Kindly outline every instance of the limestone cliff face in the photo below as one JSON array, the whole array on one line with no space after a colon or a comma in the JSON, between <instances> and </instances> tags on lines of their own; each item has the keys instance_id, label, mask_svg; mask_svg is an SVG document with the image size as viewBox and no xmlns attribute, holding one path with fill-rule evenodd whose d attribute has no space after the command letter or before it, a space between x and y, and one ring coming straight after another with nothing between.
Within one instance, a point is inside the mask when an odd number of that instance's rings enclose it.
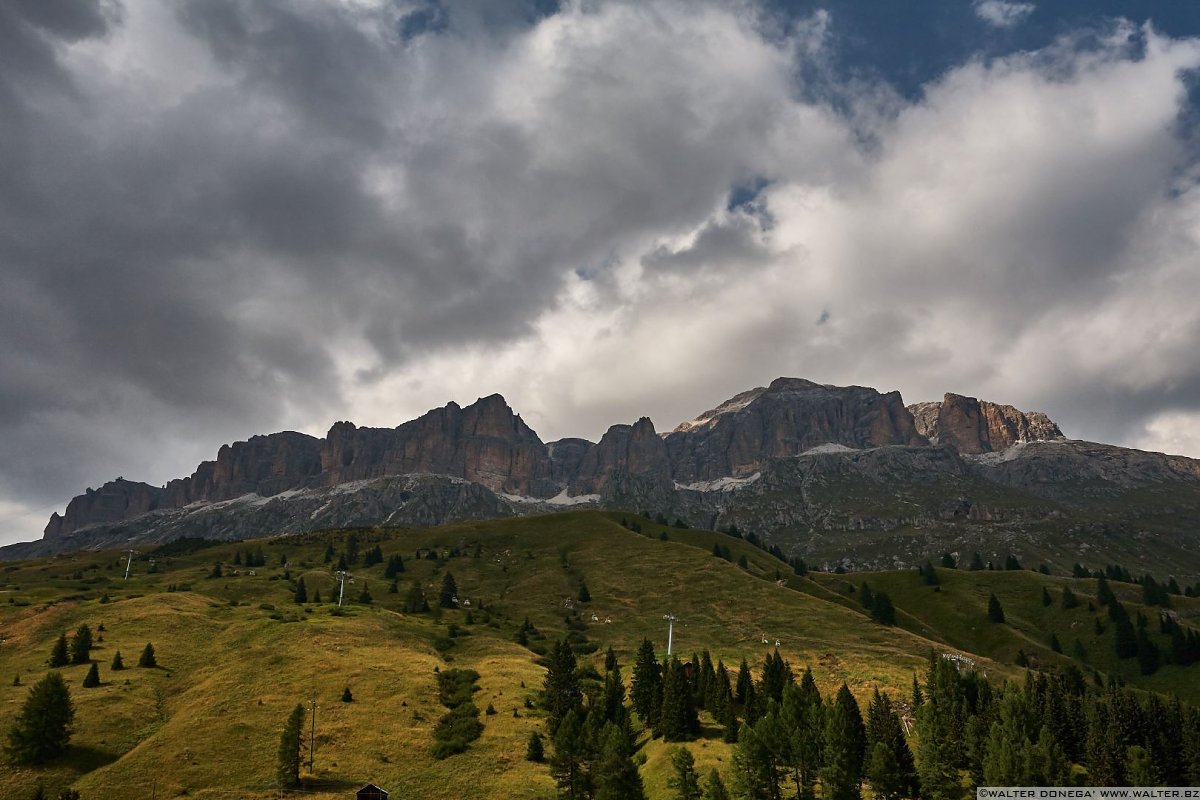
<instances>
[{"instance_id":1,"label":"limestone cliff face","mask_svg":"<svg viewBox=\"0 0 1200 800\"><path fill-rule=\"evenodd\" d=\"M857 449L890 445L926 445L898 392L882 394L871 388L826 386L796 378L779 378L766 387L744 392L692 421L682 424L665 437L675 480L682 483L711 480L726 476L743 477L759 471L767 459L794 456L821 444L837 444Z\"/></svg>"},{"instance_id":2,"label":"limestone cliff face","mask_svg":"<svg viewBox=\"0 0 1200 800\"><path fill-rule=\"evenodd\" d=\"M592 442L579 438L567 438L546 444L550 457L551 479L557 486L567 486L579 472L584 459L595 446Z\"/></svg>"},{"instance_id":3,"label":"limestone cliff face","mask_svg":"<svg viewBox=\"0 0 1200 800\"><path fill-rule=\"evenodd\" d=\"M1002 405L948 392L941 403L931 402L919 403L908 407L915 420L918 431L933 443L951 446L962 454L978 454L1001 451L1017 443L1063 439L1063 434L1057 425L1041 412L1023 412L1010 405Z\"/></svg>"},{"instance_id":4,"label":"limestone cliff face","mask_svg":"<svg viewBox=\"0 0 1200 800\"><path fill-rule=\"evenodd\" d=\"M670 487L671 469L666 446L649 419L643 416L633 425L614 425L606 432L597 445L589 450L581 461L577 474L570 484L568 492L572 495L602 494L617 490L634 477L647 479L652 483Z\"/></svg>"},{"instance_id":5,"label":"limestone cliff face","mask_svg":"<svg viewBox=\"0 0 1200 800\"><path fill-rule=\"evenodd\" d=\"M197 501L221 501L255 493L266 497L311 483L320 472L320 457L321 439L295 432L282 432L263 436L253 436L249 440L221 446L215 461L202 462L191 477L170 481L166 486L164 508L181 507Z\"/></svg>"},{"instance_id":6,"label":"limestone cliff face","mask_svg":"<svg viewBox=\"0 0 1200 800\"><path fill-rule=\"evenodd\" d=\"M43 533L47 539L54 539L91 524L118 522L159 508L164 498L164 490L146 483L129 481L119 478L105 484L97 490L87 489L85 493L72 499L63 514L53 513Z\"/></svg>"},{"instance_id":7,"label":"limestone cliff face","mask_svg":"<svg viewBox=\"0 0 1200 800\"><path fill-rule=\"evenodd\" d=\"M465 408L452 403L393 429L358 428L348 422L339 422L330 429L321 452L321 483L328 486L391 475L429 473L450 475L481 484L494 491L539 497L552 497L559 489L551 478L551 461L547 447L499 395L490 395Z\"/></svg>"}]
</instances>

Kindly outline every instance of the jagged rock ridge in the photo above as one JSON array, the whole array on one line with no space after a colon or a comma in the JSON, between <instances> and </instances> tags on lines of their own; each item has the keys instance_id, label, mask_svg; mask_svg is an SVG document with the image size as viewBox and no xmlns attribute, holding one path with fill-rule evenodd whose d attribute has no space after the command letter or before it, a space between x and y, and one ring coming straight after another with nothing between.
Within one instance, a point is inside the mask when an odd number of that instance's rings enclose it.
<instances>
[{"instance_id":1,"label":"jagged rock ridge","mask_svg":"<svg viewBox=\"0 0 1200 800\"><path fill-rule=\"evenodd\" d=\"M40 542L0 549L0 559L140 541L157 542L184 535L236 538L354 525L427 525L549 511L582 504L614 509L662 512L711 528L734 524L799 555L885 553L881 566L905 563L920 551L941 552L975 541L982 547L998 540L1036 542L1067 529L1084 537L1083 548L1110 537L1157 543L1166 559L1197 561L1193 530L1200 529L1200 461L1068 440L1048 417L951 393L940 402L905 407L898 393L783 378L735 397L664 435L647 419L611 427L597 444L576 438L544 443L497 394L463 408L451 403L395 428L362 428L340 421L323 440L297 433L271 434L221 448L216 459L162 488L120 479L73 499L63 515L53 515Z\"/></svg>"}]
</instances>

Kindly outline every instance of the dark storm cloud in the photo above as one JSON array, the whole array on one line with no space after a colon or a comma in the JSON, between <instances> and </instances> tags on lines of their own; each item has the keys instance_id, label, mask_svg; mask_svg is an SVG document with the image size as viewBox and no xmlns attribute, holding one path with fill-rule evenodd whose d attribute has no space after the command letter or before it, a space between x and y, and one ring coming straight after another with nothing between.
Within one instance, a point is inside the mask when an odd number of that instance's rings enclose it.
<instances>
[{"instance_id":1,"label":"dark storm cloud","mask_svg":"<svg viewBox=\"0 0 1200 800\"><path fill-rule=\"evenodd\" d=\"M118 474L160 482L188 471L225 441L294 426L319 434L335 418L392 426L433 406L502 391L544 436L597 435L609 424L652 413L660 430L781 373L903 391L910 402L956 390L1050 410L1070 432L1133 443L1158 442L1168 415L1197 414L1197 314L1181 301L1195 290L1192 159L1178 135L1182 79L1200 60L1200 46L1133 29L1078 47L1068 38L1031 55L943 64L913 92L845 76L829 48L847 40L836 12L780 20L777 11L743 3L347 2L191 0L182 4L27 2L0 5L0 448L0 506L39 510ZM957 16L986 29L965 5Z\"/></svg>"}]
</instances>

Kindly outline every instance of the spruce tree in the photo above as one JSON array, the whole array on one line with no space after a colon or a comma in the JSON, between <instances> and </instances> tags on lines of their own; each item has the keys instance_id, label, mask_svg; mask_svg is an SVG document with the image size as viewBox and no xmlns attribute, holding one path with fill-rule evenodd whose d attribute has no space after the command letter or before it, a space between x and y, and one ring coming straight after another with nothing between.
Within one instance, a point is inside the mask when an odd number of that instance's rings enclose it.
<instances>
[{"instance_id":1,"label":"spruce tree","mask_svg":"<svg viewBox=\"0 0 1200 800\"><path fill-rule=\"evenodd\" d=\"M449 609L457 607L457 588L455 580L451 573L447 571L443 578L439 598L439 604L441 608Z\"/></svg>"},{"instance_id":2,"label":"spruce tree","mask_svg":"<svg viewBox=\"0 0 1200 800\"><path fill-rule=\"evenodd\" d=\"M1042 587L1042 606L1047 607L1051 605L1053 601L1046 587Z\"/></svg>"},{"instance_id":3,"label":"spruce tree","mask_svg":"<svg viewBox=\"0 0 1200 800\"><path fill-rule=\"evenodd\" d=\"M529 737L525 756L526 760L535 763L541 763L545 760L543 738L538 731L532 731Z\"/></svg>"},{"instance_id":4,"label":"spruce tree","mask_svg":"<svg viewBox=\"0 0 1200 800\"><path fill-rule=\"evenodd\" d=\"M54 645L48 662L50 667L58 667L65 666L70 663L69 649L65 633L60 633L60 635L56 640Z\"/></svg>"},{"instance_id":5,"label":"spruce tree","mask_svg":"<svg viewBox=\"0 0 1200 800\"><path fill-rule=\"evenodd\" d=\"M299 604L308 603L308 598L307 591L303 577L300 577L297 582L294 595L294 601Z\"/></svg>"},{"instance_id":6,"label":"spruce tree","mask_svg":"<svg viewBox=\"0 0 1200 800\"><path fill-rule=\"evenodd\" d=\"M346 703L353 702L354 698L350 688L346 686L343 691L340 698L341 702Z\"/></svg>"},{"instance_id":7,"label":"spruce tree","mask_svg":"<svg viewBox=\"0 0 1200 800\"><path fill-rule=\"evenodd\" d=\"M668 786L673 789L677 800L702 800L698 776L695 769L694 758L688 749L684 747L678 747L672 752L671 759L674 773L668 780Z\"/></svg>"},{"instance_id":8,"label":"spruce tree","mask_svg":"<svg viewBox=\"0 0 1200 800\"><path fill-rule=\"evenodd\" d=\"M115 652L110 668L111 671L119 671L125 669L120 651L119 650Z\"/></svg>"},{"instance_id":9,"label":"spruce tree","mask_svg":"<svg viewBox=\"0 0 1200 800\"><path fill-rule=\"evenodd\" d=\"M551 736L556 736L559 727L568 714L574 711L582 711L582 692L576 671L577 661L569 643L565 640L557 640L549 658L548 670L544 678L542 698L543 704L548 712L547 726Z\"/></svg>"},{"instance_id":10,"label":"spruce tree","mask_svg":"<svg viewBox=\"0 0 1200 800\"><path fill-rule=\"evenodd\" d=\"M87 663L90 659L90 651L93 646L93 638L90 628L85 624L81 624L71 639L70 648L71 662L74 664L82 664Z\"/></svg>"},{"instance_id":11,"label":"spruce tree","mask_svg":"<svg viewBox=\"0 0 1200 800\"><path fill-rule=\"evenodd\" d=\"M987 614L990 621L994 623L1005 623L1005 617L1003 609L997 597L992 593L989 597ZM1011 786L1016 784L1007 784Z\"/></svg>"},{"instance_id":12,"label":"spruce tree","mask_svg":"<svg viewBox=\"0 0 1200 800\"><path fill-rule=\"evenodd\" d=\"M644 788L637 766L633 760L633 747L630 737L615 723L606 721L598 736L598 753L593 770L594 800L644 800Z\"/></svg>"},{"instance_id":13,"label":"spruce tree","mask_svg":"<svg viewBox=\"0 0 1200 800\"><path fill-rule=\"evenodd\" d=\"M100 686L100 679L98 669L98 665L94 662L92 662L89 670L84 679L82 684L84 688L92 688Z\"/></svg>"},{"instance_id":14,"label":"spruce tree","mask_svg":"<svg viewBox=\"0 0 1200 800\"><path fill-rule=\"evenodd\" d=\"M860 785L862 777L866 737L864 724L857 704L844 682L830 707L826 710L823 742L822 766L819 772L822 786L822 797L828 800L854 800L860 797Z\"/></svg>"},{"instance_id":15,"label":"spruce tree","mask_svg":"<svg viewBox=\"0 0 1200 800\"><path fill-rule=\"evenodd\" d=\"M65 752L72 732L71 725L74 719L74 707L66 684L59 672L51 672L32 686L8 735L7 753L19 764L40 764L55 758Z\"/></svg>"},{"instance_id":16,"label":"spruce tree","mask_svg":"<svg viewBox=\"0 0 1200 800\"><path fill-rule=\"evenodd\" d=\"M302 729L305 713L303 705L297 704L288 717L281 735L277 754L276 777L279 784L283 789L298 785L301 761L300 752L302 737Z\"/></svg>"},{"instance_id":17,"label":"spruce tree","mask_svg":"<svg viewBox=\"0 0 1200 800\"><path fill-rule=\"evenodd\" d=\"M630 696L634 709L645 726L652 728L657 726L663 698L661 669L656 657L653 645L649 640L644 638L639 648L633 670Z\"/></svg>"},{"instance_id":18,"label":"spruce tree","mask_svg":"<svg viewBox=\"0 0 1200 800\"><path fill-rule=\"evenodd\" d=\"M577 597L580 603L587 603L591 601L591 596L587 586L586 582L582 581L581 580Z\"/></svg>"},{"instance_id":19,"label":"spruce tree","mask_svg":"<svg viewBox=\"0 0 1200 800\"><path fill-rule=\"evenodd\" d=\"M874 796L880 800L897 800L904 796L906 788L894 753L883 741L876 743L872 749L865 771L866 776L870 783Z\"/></svg>"},{"instance_id":20,"label":"spruce tree","mask_svg":"<svg viewBox=\"0 0 1200 800\"><path fill-rule=\"evenodd\" d=\"M430 609L421 584L419 580L414 580L406 596L404 607L405 613L421 613L428 612Z\"/></svg>"},{"instance_id":21,"label":"spruce tree","mask_svg":"<svg viewBox=\"0 0 1200 800\"><path fill-rule=\"evenodd\" d=\"M747 661L744 657L740 666L737 680L735 686L735 697L738 703L744 705L753 689L753 683Z\"/></svg>"},{"instance_id":22,"label":"spruce tree","mask_svg":"<svg viewBox=\"0 0 1200 800\"><path fill-rule=\"evenodd\" d=\"M557 785L560 797L570 800L583 800L589 796L589 784L585 761L588 755L582 733L581 709L571 709L561 720L552 736L553 749L549 762L551 775Z\"/></svg>"},{"instance_id":23,"label":"spruce tree","mask_svg":"<svg viewBox=\"0 0 1200 800\"><path fill-rule=\"evenodd\" d=\"M151 643L147 643L139 657L138 663L138 667L149 668L157 667L157 662L155 652Z\"/></svg>"},{"instance_id":24,"label":"spruce tree","mask_svg":"<svg viewBox=\"0 0 1200 800\"><path fill-rule=\"evenodd\" d=\"M363 587L359 595L358 602L365 605L369 605L373 602L373 598L369 591L368 584L364 581Z\"/></svg>"},{"instance_id":25,"label":"spruce tree","mask_svg":"<svg viewBox=\"0 0 1200 800\"><path fill-rule=\"evenodd\" d=\"M1061 600L1061 606L1064 610L1068 610L1077 607L1079 603L1078 599L1069 586L1064 586L1063 588Z\"/></svg>"},{"instance_id":26,"label":"spruce tree","mask_svg":"<svg viewBox=\"0 0 1200 800\"><path fill-rule=\"evenodd\" d=\"M662 705L657 732L665 741L672 742L689 740L699 733L699 720L689 682L682 665L677 658L673 657L668 663L664 664Z\"/></svg>"},{"instance_id":27,"label":"spruce tree","mask_svg":"<svg viewBox=\"0 0 1200 800\"><path fill-rule=\"evenodd\" d=\"M703 794L701 800L731 800L730 795L716 767L713 767L708 775Z\"/></svg>"},{"instance_id":28,"label":"spruce tree","mask_svg":"<svg viewBox=\"0 0 1200 800\"><path fill-rule=\"evenodd\" d=\"M785 739L780 749L783 760L790 774L791 783L795 786L797 798L810 798L814 797L813 788L817 779L822 755L822 738L824 734L824 709L819 691L816 687L810 669L806 669L799 684L791 684L785 688L783 702L778 714Z\"/></svg>"}]
</instances>

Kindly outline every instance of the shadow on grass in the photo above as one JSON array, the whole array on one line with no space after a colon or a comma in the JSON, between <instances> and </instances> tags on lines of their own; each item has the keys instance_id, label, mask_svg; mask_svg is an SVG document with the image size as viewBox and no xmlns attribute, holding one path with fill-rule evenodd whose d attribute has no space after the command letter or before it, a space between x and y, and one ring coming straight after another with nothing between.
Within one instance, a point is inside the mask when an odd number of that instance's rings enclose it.
<instances>
[{"instance_id":1,"label":"shadow on grass","mask_svg":"<svg viewBox=\"0 0 1200 800\"><path fill-rule=\"evenodd\" d=\"M67 750L65 761L72 769L84 774L108 765L118 760L118 754L87 746L71 745Z\"/></svg>"}]
</instances>

